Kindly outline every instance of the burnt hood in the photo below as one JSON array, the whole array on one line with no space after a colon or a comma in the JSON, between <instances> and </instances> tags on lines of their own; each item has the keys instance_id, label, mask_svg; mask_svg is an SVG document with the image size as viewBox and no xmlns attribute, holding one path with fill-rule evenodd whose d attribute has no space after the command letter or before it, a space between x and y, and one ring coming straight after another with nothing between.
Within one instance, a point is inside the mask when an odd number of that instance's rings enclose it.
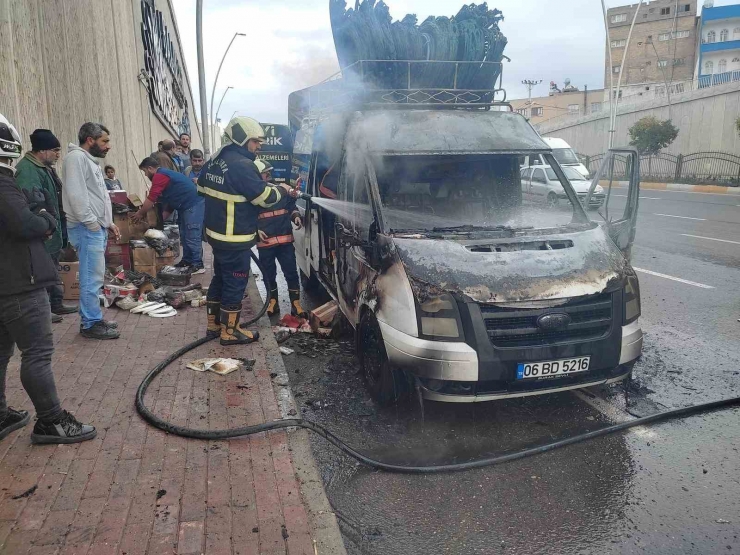
<instances>
[{"instance_id":1,"label":"burnt hood","mask_svg":"<svg viewBox=\"0 0 740 555\"><path fill-rule=\"evenodd\" d=\"M415 290L422 284L446 291L460 294L472 301L484 303L502 303L561 299L598 294L622 279L628 265L622 254L599 226L589 230L570 233L486 240L454 240L444 239L394 238L396 249Z\"/></svg>"}]
</instances>

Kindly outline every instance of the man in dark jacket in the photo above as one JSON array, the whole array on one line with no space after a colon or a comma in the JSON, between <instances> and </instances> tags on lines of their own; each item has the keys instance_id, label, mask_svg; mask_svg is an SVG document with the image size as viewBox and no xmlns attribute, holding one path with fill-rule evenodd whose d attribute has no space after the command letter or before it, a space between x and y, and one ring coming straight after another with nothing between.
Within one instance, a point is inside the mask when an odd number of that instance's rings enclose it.
<instances>
[{"instance_id":1,"label":"man in dark jacket","mask_svg":"<svg viewBox=\"0 0 740 555\"><path fill-rule=\"evenodd\" d=\"M276 282L276 276L277 272L276 261L280 263L281 269L288 285L292 315L304 318L308 316L300 303L300 286L295 253L292 224L300 229L302 225L300 214L296 208L296 203L293 197L286 194L277 204L260 212L258 219L258 233L261 241L257 244L260 261L265 271L265 279L272 284L267 314L271 316L280 310L278 302L278 288ZM272 175L272 165L263 160L257 160L255 163L264 181L269 184Z\"/></svg>"},{"instance_id":2,"label":"man in dark jacket","mask_svg":"<svg viewBox=\"0 0 740 555\"><path fill-rule=\"evenodd\" d=\"M0 440L12 432L25 426L30 420L29 412L15 410L7 406L5 390L7 368L16 344L22 353L20 375L22 384L33 403L38 417L31 438L34 443L76 443L94 438L97 433L94 427L82 424L61 407L51 366L53 347L50 306L46 288L58 281L56 268L43 243L56 232L57 220L55 214L57 207L46 198L41 190L22 191L15 183L12 161L21 156L21 144L17 130L0 114L0 258L3 262L3 270L0 274Z\"/></svg>"},{"instance_id":3,"label":"man in dark jacket","mask_svg":"<svg viewBox=\"0 0 740 555\"><path fill-rule=\"evenodd\" d=\"M196 186L191 179L180 173L161 167L156 159L149 157L143 160L139 167L153 184L146 200L142 206L132 217L134 221L143 220L147 212L153 208L158 201L164 205L163 218L167 219L175 209L179 215L178 222L183 250L183 255L178 267L190 267L193 274L201 274L205 272L202 257L202 233L205 205L205 199L197 193Z\"/></svg>"},{"instance_id":4,"label":"man in dark jacket","mask_svg":"<svg viewBox=\"0 0 740 555\"><path fill-rule=\"evenodd\" d=\"M66 245L66 220L62 206L62 184L53 167L60 155L61 149L60 143L50 130L44 129L37 129L30 136L32 148L16 165L16 183L23 190L41 189L46 197L57 209L57 224L55 232L45 243L45 247L54 262L58 267L61 251ZM53 324L62 321L62 315L77 312L77 307L63 305L63 288L61 284L55 284L47 289L51 306Z\"/></svg>"},{"instance_id":5,"label":"man in dark jacket","mask_svg":"<svg viewBox=\"0 0 740 555\"><path fill-rule=\"evenodd\" d=\"M265 138L264 128L252 118L236 117L229 122L225 131L230 143L219 150L203 169L198 181L198 192L205 197L205 235L213 249L214 261L214 274L207 294L208 334L214 338L220 331L221 345L248 344L258 339L258 333L239 326L242 303L250 272L250 253L257 240L257 219L261 208L271 208L283 198L277 187L264 183L254 162Z\"/></svg>"}]
</instances>

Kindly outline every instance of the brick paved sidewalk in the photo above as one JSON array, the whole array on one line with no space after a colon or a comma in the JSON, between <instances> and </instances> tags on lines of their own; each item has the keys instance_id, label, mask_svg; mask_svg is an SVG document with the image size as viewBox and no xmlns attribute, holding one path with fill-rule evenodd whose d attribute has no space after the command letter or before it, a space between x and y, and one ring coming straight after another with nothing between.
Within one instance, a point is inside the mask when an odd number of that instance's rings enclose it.
<instances>
[{"instance_id":1,"label":"brick paved sidewalk","mask_svg":"<svg viewBox=\"0 0 740 555\"><path fill-rule=\"evenodd\" d=\"M344 553L339 534L312 460L294 460L291 447L296 440L305 442L300 452L307 454L305 434L280 431L227 441L195 441L172 436L146 425L135 412L134 399L137 387L147 371L175 349L203 335L205 328L205 309L186 308L173 319L155 319L110 308L105 317L120 322L121 340L101 342L80 337L78 316L65 316L64 323L54 325L56 351L53 366L63 406L99 429L96 440L74 446L36 446L29 443L33 422L0 442L0 554L212 554L287 554ZM280 418L290 402L289 390L273 385L270 373L286 374L268 323L264 318L259 325L265 338L255 345L224 349L216 342L207 343L168 368L151 386L146 401L160 416L189 427L217 429L253 424ZM225 377L185 369L185 361L211 355L244 357L257 360L253 371L237 371ZM34 411L19 382L17 355L8 370L8 401L12 407ZM250 298L258 296L252 279ZM13 499L34 487L33 494ZM273 387L280 389L281 406ZM211 277L199 276L206 285Z\"/></svg>"}]
</instances>

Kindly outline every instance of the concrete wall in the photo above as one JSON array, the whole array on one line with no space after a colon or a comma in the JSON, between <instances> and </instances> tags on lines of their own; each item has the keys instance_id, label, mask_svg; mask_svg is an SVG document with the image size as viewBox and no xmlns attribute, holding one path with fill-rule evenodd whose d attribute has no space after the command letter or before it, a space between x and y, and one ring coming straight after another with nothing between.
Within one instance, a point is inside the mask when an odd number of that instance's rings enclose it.
<instances>
[{"instance_id":1,"label":"concrete wall","mask_svg":"<svg viewBox=\"0 0 740 555\"><path fill-rule=\"evenodd\" d=\"M24 140L24 149L30 148L29 134L36 128L50 128L63 143L63 154L69 142L77 143L77 131L85 121L97 121L110 128L113 147L104 162L116 167L118 177L129 192L141 194L145 191L144 177L137 167L139 161L154 150L158 141L174 135L171 129L161 123L151 109L146 79L138 79L145 64L141 27L142 19L141 0L0 0L0 110L18 129ZM155 0L156 9L161 11L183 69L184 57L179 41L173 10L169 0ZM201 142L195 121L195 105L185 69L183 79L194 143L198 147Z\"/></svg>"},{"instance_id":2,"label":"concrete wall","mask_svg":"<svg viewBox=\"0 0 740 555\"><path fill-rule=\"evenodd\" d=\"M737 83L729 83L672 97L671 118L680 131L676 140L664 151L673 154L686 154L703 151L718 151L740 154L740 138L734 123L740 115L740 90ZM537 127L540 134L544 136L564 138L578 153L589 155L602 153L607 149L609 124L608 106L604 114L571 120L562 123L544 124ZM667 102L663 99L654 101L619 107L614 146L625 146L630 143L628 129L643 117L652 116L662 120L669 118Z\"/></svg>"}]
</instances>

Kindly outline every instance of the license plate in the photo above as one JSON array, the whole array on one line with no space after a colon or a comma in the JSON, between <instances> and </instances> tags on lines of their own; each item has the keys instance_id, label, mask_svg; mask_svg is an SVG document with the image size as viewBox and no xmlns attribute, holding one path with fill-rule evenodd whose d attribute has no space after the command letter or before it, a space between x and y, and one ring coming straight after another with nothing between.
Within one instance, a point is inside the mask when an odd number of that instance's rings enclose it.
<instances>
[{"instance_id":1,"label":"license plate","mask_svg":"<svg viewBox=\"0 0 740 555\"><path fill-rule=\"evenodd\" d=\"M519 363L517 369L517 380L538 379L567 375L575 373L588 371L590 364L590 357L577 357L579 358L564 359L553 361L530 363Z\"/></svg>"}]
</instances>

